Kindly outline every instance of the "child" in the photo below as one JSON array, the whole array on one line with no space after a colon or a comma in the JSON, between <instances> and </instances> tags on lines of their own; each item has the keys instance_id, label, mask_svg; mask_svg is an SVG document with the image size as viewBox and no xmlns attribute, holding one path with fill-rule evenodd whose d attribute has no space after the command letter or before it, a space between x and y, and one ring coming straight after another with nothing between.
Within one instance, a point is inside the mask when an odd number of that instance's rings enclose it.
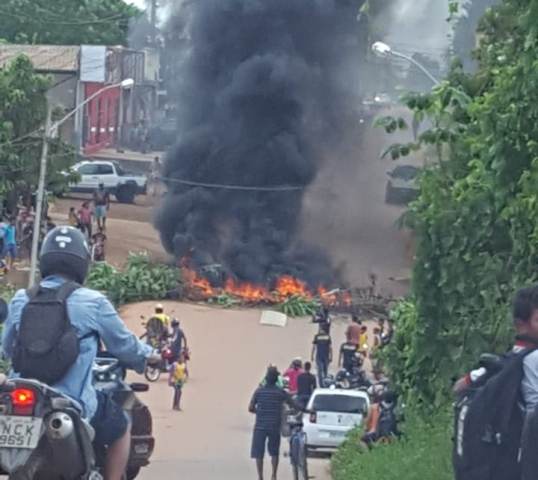
<instances>
[{"instance_id":1,"label":"child","mask_svg":"<svg viewBox=\"0 0 538 480\"><path fill-rule=\"evenodd\" d=\"M89 202L85 201L82 205L78 212L79 222L82 233L86 234L88 239L92 239L92 221L93 213L90 207Z\"/></svg>"},{"instance_id":2,"label":"child","mask_svg":"<svg viewBox=\"0 0 538 480\"><path fill-rule=\"evenodd\" d=\"M369 350L368 338L367 327L363 325L361 328L361 332L359 338L359 343L358 350L363 356L365 359L368 355L368 348Z\"/></svg>"},{"instance_id":3,"label":"child","mask_svg":"<svg viewBox=\"0 0 538 480\"><path fill-rule=\"evenodd\" d=\"M91 255L92 261L97 262L105 262L105 249L106 241L107 237L100 228L99 230L92 238L92 244Z\"/></svg>"},{"instance_id":4,"label":"child","mask_svg":"<svg viewBox=\"0 0 538 480\"><path fill-rule=\"evenodd\" d=\"M68 216L68 222L70 226L77 228L79 227L79 219L75 210L75 207L70 207L69 213Z\"/></svg>"},{"instance_id":5,"label":"child","mask_svg":"<svg viewBox=\"0 0 538 480\"><path fill-rule=\"evenodd\" d=\"M173 410L180 411L180 404L182 393L182 389L187 380L189 376L184 354L182 353L179 357L178 361L173 363L170 368L169 385L174 388L173 405Z\"/></svg>"}]
</instances>

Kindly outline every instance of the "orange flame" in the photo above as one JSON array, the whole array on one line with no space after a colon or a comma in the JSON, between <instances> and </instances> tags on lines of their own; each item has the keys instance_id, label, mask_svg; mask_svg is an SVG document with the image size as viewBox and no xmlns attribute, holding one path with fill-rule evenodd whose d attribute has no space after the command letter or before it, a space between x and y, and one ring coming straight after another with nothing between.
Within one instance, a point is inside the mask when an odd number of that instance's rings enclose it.
<instances>
[{"instance_id":1,"label":"orange flame","mask_svg":"<svg viewBox=\"0 0 538 480\"><path fill-rule=\"evenodd\" d=\"M310 299L312 298L312 294L307 287L305 283L300 280L288 275L278 278L275 290L279 298L286 298L295 295Z\"/></svg>"},{"instance_id":2,"label":"orange flame","mask_svg":"<svg viewBox=\"0 0 538 480\"><path fill-rule=\"evenodd\" d=\"M232 279L227 279L224 290L231 295L235 296L249 303L270 302L274 300L271 296L269 292L265 287L249 283L237 283Z\"/></svg>"}]
</instances>

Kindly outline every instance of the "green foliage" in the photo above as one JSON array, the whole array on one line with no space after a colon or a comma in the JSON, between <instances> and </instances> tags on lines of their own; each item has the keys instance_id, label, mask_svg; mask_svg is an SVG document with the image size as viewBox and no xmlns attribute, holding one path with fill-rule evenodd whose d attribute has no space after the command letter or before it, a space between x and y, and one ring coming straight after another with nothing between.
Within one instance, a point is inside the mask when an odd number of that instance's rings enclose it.
<instances>
[{"instance_id":1,"label":"green foliage","mask_svg":"<svg viewBox=\"0 0 538 480\"><path fill-rule=\"evenodd\" d=\"M0 37L11 43L52 44L68 45L97 44L110 45L127 44L127 38L130 20L140 14L138 9L121 0L55 0L51 2L47 0L2 0L0 7Z\"/></svg>"},{"instance_id":2,"label":"green foliage","mask_svg":"<svg viewBox=\"0 0 538 480\"><path fill-rule=\"evenodd\" d=\"M377 446L369 451L359 445L360 432L355 430L332 458L332 473L335 480L453 480L450 453L451 449L450 430L447 426L450 417L445 413L437 415L430 423L423 422L416 414L411 414L405 425L405 437L401 440L388 445Z\"/></svg>"},{"instance_id":3,"label":"green foliage","mask_svg":"<svg viewBox=\"0 0 538 480\"><path fill-rule=\"evenodd\" d=\"M241 304L241 300L237 298L230 294L224 292L209 299L208 302L214 304L223 308L232 308Z\"/></svg>"},{"instance_id":4,"label":"green foliage","mask_svg":"<svg viewBox=\"0 0 538 480\"><path fill-rule=\"evenodd\" d=\"M38 165L42 147L42 142L40 130L44 124L46 115L46 93L51 84L46 77L36 74L30 61L26 57L22 56L13 61L9 66L0 70L0 197L11 199L11 204L15 203L18 196L28 197L36 188L39 171ZM47 182L59 185L67 181L60 173L76 160L72 148L56 139L51 141Z\"/></svg>"},{"instance_id":5,"label":"green foliage","mask_svg":"<svg viewBox=\"0 0 538 480\"><path fill-rule=\"evenodd\" d=\"M177 288L179 280L179 269L165 265L152 263L147 253L132 254L131 252L124 270L120 271L105 263L100 263L93 266L87 280L88 287L101 291L106 294L113 303L117 305L138 301L164 299L169 292Z\"/></svg>"},{"instance_id":6,"label":"green foliage","mask_svg":"<svg viewBox=\"0 0 538 480\"><path fill-rule=\"evenodd\" d=\"M278 305L279 310L285 314L289 317L295 317L310 316L314 314L319 307L319 303L317 300L304 297L299 295L293 295L288 297L284 300Z\"/></svg>"},{"instance_id":7,"label":"green foliage","mask_svg":"<svg viewBox=\"0 0 538 480\"><path fill-rule=\"evenodd\" d=\"M452 379L474 364L479 354L485 351L501 351L508 347L512 336L509 307L515 289L538 280L538 204L536 189L538 178L538 131L535 126L538 115L538 63L535 56L538 43L538 4L532 1L507 0L489 11L482 22L483 39L477 53L480 69L472 76L465 75L456 64L448 79L428 96L407 96L406 102L418 121L428 117L433 127L421 135L409 149L427 146L435 148L439 159L420 176L421 194L411 206L406 220L416 233L416 261L413 273L412 297L393 312L397 332L395 341L387 353L390 372L413 397L426 408L434 409L450 400L449 387Z\"/></svg>"}]
</instances>

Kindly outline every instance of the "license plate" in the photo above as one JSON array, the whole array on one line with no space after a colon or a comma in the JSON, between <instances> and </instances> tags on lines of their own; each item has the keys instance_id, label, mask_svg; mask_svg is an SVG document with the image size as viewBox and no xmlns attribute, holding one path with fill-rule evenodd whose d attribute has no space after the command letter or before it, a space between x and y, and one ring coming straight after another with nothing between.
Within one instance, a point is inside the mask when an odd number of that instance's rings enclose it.
<instances>
[{"instance_id":1,"label":"license plate","mask_svg":"<svg viewBox=\"0 0 538 480\"><path fill-rule=\"evenodd\" d=\"M31 417L8 416L2 415L0 418L0 448L14 448L33 449L37 447L41 435L42 419Z\"/></svg>"}]
</instances>

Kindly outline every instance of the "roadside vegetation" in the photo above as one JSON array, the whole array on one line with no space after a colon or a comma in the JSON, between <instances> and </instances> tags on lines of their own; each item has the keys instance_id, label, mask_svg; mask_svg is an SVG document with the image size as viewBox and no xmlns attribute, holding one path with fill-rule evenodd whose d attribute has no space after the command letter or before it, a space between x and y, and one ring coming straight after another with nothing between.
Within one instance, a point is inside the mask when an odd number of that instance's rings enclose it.
<instances>
[{"instance_id":1,"label":"roadside vegetation","mask_svg":"<svg viewBox=\"0 0 538 480\"><path fill-rule=\"evenodd\" d=\"M88 287L103 292L116 305L122 305L127 303L148 300L160 300L168 297L173 291L177 291L180 278L180 272L178 268L152 262L147 253L131 253L123 270L119 270L106 263L98 263L94 265L89 273L86 283Z\"/></svg>"},{"instance_id":2,"label":"roadside vegetation","mask_svg":"<svg viewBox=\"0 0 538 480\"><path fill-rule=\"evenodd\" d=\"M405 440L388 447L381 447L365 455L357 451L356 438L351 438L336 456L333 465L335 479L391 480L449 479L451 450L450 391L453 380L473 366L481 352L504 352L511 342L510 303L516 288L538 282L538 203L536 189L538 182L538 132L535 127L538 116L538 71L536 57L538 46L538 8L533 0L505 0L485 13L479 28L480 44L475 54L479 69L473 74L466 74L457 60L444 82L428 94L409 94L403 99L419 122L427 118L433 127L420 135L415 143L394 145L385 153L395 160L423 148L436 151L436 161L425 168L420 178L420 196L411 206L404 220L416 235L416 260L414 265L411 294L394 309L395 337L386 352L385 362L389 376L416 413L409 416ZM389 117L378 120L388 133L407 127L402 119ZM448 412L432 422L429 418L439 412Z\"/></svg>"}]
</instances>

